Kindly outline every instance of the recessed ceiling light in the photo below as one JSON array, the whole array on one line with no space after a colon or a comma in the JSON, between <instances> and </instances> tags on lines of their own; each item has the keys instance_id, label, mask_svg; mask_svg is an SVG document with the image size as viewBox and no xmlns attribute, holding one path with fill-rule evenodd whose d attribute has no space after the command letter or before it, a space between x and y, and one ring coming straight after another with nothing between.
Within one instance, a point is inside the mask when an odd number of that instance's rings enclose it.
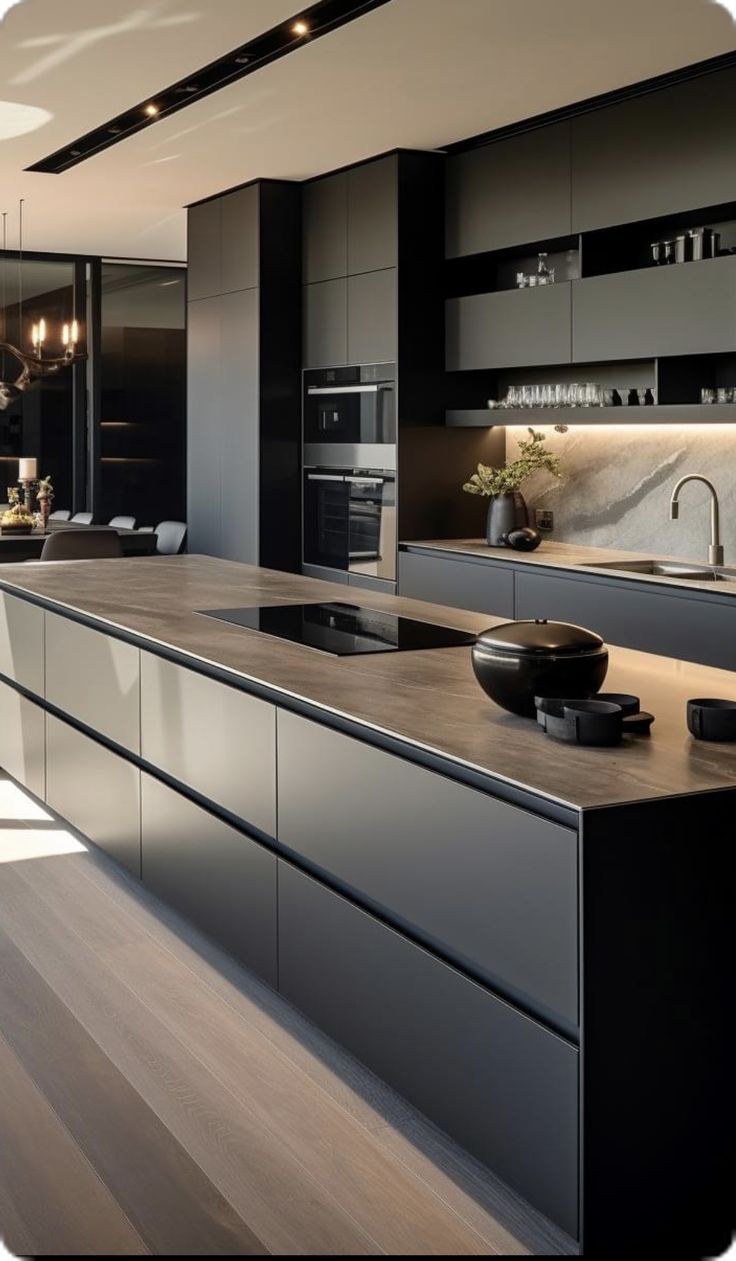
<instances>
[{"instance_id":1,"label":"recessed ceiling light","mask_svg":"<svg viewBox=\"0 0 736 1261\"><path fill-rule=\"evenodd\" d=\"M156 117L159 113L159 107L153 103L149 103L145 108L145 112L147 116L152 117Z\"/></svg>"},{"instance_id":2,"label":"recessed ceiling light","mask_svg":"<svg viewBox=\"0 0 736 1261\"><path fill-rule=\"evenodd\" d=\"M303 36L309 33L309 26L304 20L297 20L292 26L292 32L298 36Z\"/></svg>"},{"instance_id":3,"label":"recessed ceiling light","mask_svg":"<svg viewBox=\"0 0 736 1261\"><path fill-rule=\"evenodd\" d=\"M235 63L239 65L247 65L251 61L251 57L246 55L242 55L235 58Z\"/></svg>"}]
</instances>

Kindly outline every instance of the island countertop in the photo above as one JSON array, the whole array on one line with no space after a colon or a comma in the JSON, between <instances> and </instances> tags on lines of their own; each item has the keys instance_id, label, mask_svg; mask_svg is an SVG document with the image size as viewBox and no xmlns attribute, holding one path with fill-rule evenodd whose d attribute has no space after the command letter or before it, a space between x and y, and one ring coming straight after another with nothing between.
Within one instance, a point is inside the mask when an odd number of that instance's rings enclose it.
<instances>
[{"instance_id":1,"label":"island countertop","mask_svg":"<svg viewBox=\"0 0 736 1261\"><path fill-rule=\"evenodd\" d=\"M612 646L605 689L636 694L656 718L651 738L628 738L618 749L571 747L544 735L534 722L507 714L486 697L475 680L467 647L338 658L201 616L201 610L341 599L477 632L504 620L369 591L356 592L327 582L196 555L188 556L0 566L0 588L136 641L143 648L172 655L193 668L212 670L242 688L268 695L277 704L304 708L317 720L338 720L356 735L388 737L406 757L438 759L447 775L473 773L493 792L505 786L575 811L736 788L736 745L698 743L691 738L685 724L685 700L695 696L736 697L736 680L732 673Z\"/></svg>"}]
</instances>

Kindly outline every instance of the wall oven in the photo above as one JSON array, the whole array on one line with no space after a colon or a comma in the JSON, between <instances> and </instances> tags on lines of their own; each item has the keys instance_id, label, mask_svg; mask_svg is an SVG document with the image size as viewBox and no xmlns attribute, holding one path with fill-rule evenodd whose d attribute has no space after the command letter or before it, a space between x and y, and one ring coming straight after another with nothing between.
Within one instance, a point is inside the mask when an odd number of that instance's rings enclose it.
<instances>
[{"instance_id":1,"label":"wall oven","mask_svg":"<svg viewBox=\"0 0 736 1261\"><path fill-rule=\"evenodd\" d=\"M396 466L396 404L395 371L393 363L308 371L304 373L303 447L305 466L377 468L392 471Z\"/></svg>"},{"instance_id":2,"label":"wall oven","mask_svg":"<svg viewBox=\"0 0 736 1261\"><path fill-rule=\"evenodd\" d=\"M394 582L396 578L396 484L393 470L306 467L304 473L304 534L303 557L305 565L336 570L344 573Z\"/></svg>"}]
</instances>

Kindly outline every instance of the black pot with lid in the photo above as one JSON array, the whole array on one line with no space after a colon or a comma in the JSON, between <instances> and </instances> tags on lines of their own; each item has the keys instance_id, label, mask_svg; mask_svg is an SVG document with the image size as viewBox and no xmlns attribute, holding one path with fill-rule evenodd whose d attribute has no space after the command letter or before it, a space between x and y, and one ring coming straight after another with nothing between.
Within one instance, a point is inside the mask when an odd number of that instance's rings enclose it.
<instances>
[{"instance_id":1,"label":"black pot with lid","mask_svg":"<svg viewBox=\"0 0 736 1261\"><path fill-rule=\"evenodd\" d=\"M532 717L536 714L535 697L566 697L589 698L598 692L606 676L608 665L608 651L601 637L594 632L575 625L541 619L503 623L481 633L472 649L472 663L477 680L488 696L503 708L515 714Z\"/></svg>"}]
</instances>

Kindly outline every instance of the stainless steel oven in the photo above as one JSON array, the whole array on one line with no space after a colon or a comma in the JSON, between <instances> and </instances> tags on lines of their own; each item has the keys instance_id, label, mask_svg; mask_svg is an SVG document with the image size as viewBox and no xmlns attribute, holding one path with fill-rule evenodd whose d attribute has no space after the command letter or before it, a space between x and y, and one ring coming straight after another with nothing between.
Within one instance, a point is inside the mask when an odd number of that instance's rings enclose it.
<instances>
[{"instance_id":1,"label":"stainless steel oven","mask_svg":"<svg viewBox=\"0 0 736 1261\"><path fill-rule=\"evenodd\" d=\"M393 470L396 466L396 403L395 372L393 363L308 371L304 373L303 443L305 466L375 468Z\"/></svg>"},{"instance_id":2,"label":"stainless steel oven","mask_svg":"<svg viewBox=\"0 0 736 1261\"><path fill-rule=\"evenodd\" d=\"M360 470L352 468L335 469L318 467L306 467L304 475L304 534L303 559L306 566L325 568L351 574L393 582L396 578L396 550L397 546L395 474L390 470Z\"/></svg>"}]
</instances>

